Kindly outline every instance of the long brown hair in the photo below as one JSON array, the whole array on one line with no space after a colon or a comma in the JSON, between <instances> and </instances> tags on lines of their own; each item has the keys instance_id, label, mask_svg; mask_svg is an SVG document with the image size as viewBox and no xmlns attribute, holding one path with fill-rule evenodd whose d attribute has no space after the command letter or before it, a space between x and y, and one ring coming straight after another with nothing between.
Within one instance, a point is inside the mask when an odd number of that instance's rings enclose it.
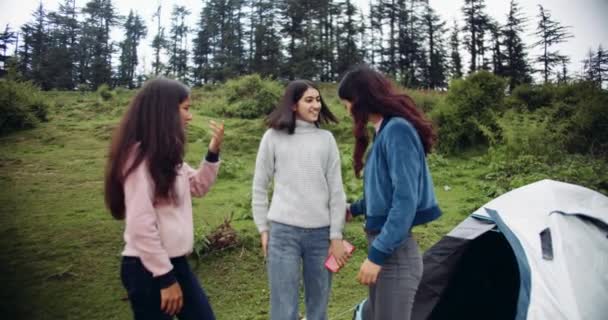
<instances>
[{"instance_id":1,"label":"long brown hair","mask_svg":"<svg viewBox=\"0 0 608 320\"><path fill-rule=\"evenodd\" d=\"M149 172L154 184L154 199L174 201L175 197L173 187L178 169L183 162L185 142L185 134L180 114L179 105L189 97L190 92L189 88L180 82L165 78L158 78L147 82L132 100L118 127L114 132L110 148L105 174L105 202L113 217L117 219L124 219L125 215L124 190L124 183L128 175L144 161L147 162Z\"/></svg>"},{"instance_id":2,"label":"long brown hair","mask_svg":"<svg viewBox=\"0 0 608 320\"><path fill-rule=\"evenodd\" d=\"M293 108L302 97L306 91L310 88L317 90L320 95L320 91L310 80L294 80L289 83L282 98L276 107L266 120L268 127L280 130L286 130L289 134L293 134L295 130L295 125L296 115ZM320 96L321 108L318 120L314 123L318 127L320 123L339 122L333 114L323 100L322 96Z\"/></svg>"},{"instance_id":3,"label":"long brown hair","mask_svg":"<svg viewBox=\"0 0 608 320\"><path fill-rule=\"evenodd\" d=\"M353 157L355 174L358 178L363 167L363 157L369 143L369 138L366 127L370 113L380 114L384 117L397 116L405 118L414 126L424 147L425 154L429 153L436 140L436 136L431 123L422 112L418 110L412 98L405 94L398 92L397 88L387 78L377 71L367 66L363 65L354 68L344 76L339 86L338 94L341 99L351 102L352 106L351 112L354 120L353 134L356 140Z\"/></svg>"}]
</instances>

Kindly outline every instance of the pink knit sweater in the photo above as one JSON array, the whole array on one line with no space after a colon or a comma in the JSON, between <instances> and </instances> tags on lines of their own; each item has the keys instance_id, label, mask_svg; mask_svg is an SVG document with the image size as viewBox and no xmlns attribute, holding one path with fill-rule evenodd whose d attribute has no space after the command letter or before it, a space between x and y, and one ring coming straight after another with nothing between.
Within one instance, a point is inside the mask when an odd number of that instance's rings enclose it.
<instances>
[{"instance_id":1,"label":"pink knit sweater","mask_svg":"<svg viewBox=\"0 0 608 320\"><path fill-rule=\"evenodd\" d=\"M147 162L143 161L127 178L124 185L126 213L126 226L124 234L125 246L122 255L127 256L139 257L146 269L152 273L154 277L165 275L173 269L170 258L181 256L191 253L193 248L193 231L192 196L201 197L205 195L216 180L220 162L208 162L203 160L197 170L193 169L185 161L178 171L174 187L177 195L177 202L173 204L155 204L153 199L154 191L154 183L149 173Z\"/></svg>"}]
</instances>

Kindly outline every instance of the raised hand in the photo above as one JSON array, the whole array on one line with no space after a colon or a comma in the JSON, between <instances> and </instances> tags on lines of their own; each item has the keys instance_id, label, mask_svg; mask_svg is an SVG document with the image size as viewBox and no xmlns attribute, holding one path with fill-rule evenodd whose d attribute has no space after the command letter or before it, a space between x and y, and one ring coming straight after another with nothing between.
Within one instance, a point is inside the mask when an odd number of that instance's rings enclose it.
<instances>
[{"instance_id":1,"label":"raised hand","mask_svg":"<svg viewBox=\"0 0 608 320\"><path fill-rule=\"evenodd\" d=\"M209 150L214 153L219 153L221 145L223 141L224 137L224 121L220 124L212 120L210 122L210 127L212 131L212 136L211 140L209 144Z\"/></svg>"}]
</instances>

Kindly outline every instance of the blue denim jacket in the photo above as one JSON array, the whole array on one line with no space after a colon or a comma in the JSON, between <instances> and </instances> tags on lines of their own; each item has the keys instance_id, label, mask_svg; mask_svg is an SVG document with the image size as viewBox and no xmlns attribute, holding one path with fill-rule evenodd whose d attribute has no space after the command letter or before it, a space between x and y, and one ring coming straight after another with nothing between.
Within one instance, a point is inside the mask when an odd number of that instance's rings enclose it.
<instances>
[{"instance_id":1,"label":"blue denim jacket","mask_svg":"<svg viewBox=\"0 0 608 320\"><path fill-rule=\"evenodd\" d=\"M423 146L416 130L410 122L400 117L385 117L366 160L364 171L364 196L352 204L350 210L353 215L365 214L366 218L365 226L366 232L379 233L368 250L368 259L380 266L409 236L410 231L413 226L433 221L441 215L435 196L432 179L427 165Z\"/></svg>"}]
</instances>

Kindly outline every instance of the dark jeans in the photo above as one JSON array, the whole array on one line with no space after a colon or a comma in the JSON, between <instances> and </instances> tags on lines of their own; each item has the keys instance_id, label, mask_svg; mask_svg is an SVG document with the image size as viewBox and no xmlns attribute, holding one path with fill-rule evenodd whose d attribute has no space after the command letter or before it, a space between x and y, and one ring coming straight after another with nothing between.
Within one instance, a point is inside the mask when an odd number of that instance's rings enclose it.
<instances>
[{"instance_id":1,"label":"dark jeans","mask_svg":"<svg viewBox=\"0 0 608 320\"><path fill-rule=\"evenodd\" d=\"M121 267L121 277L123 285L127 291L129 299L134 315L134 319L139 320L173 319L173 317L166 314L160 309L160 284L144 266L138 257L123 257ZM185 257L179 257L170 259L174 267L173 271L182 291L183 297L183 306L181 310L176 316L180 319L195 319L214 320L215 318L207 297L202 288L197 278L193 273Z\"/></svg>"}]
</instances>

